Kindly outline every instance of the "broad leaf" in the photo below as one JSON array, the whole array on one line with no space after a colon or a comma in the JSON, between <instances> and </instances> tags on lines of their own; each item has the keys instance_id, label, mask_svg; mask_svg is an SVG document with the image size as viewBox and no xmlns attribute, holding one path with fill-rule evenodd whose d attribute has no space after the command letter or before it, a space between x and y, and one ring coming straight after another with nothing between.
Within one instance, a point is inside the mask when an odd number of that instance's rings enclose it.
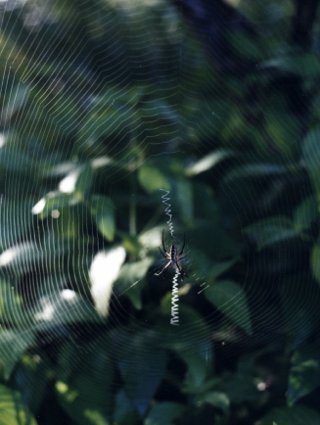
<instances>
[{"instance_id":1,"label":"broad leaf","mask_svg":"<svg viewBox=\"0 0 320 425\"><path fill-rule=\"evenodd\" d=\"M109 303L112 292L112 288L114 283L118 277L121 267L125 260L126 253L123 247L119 246L106 251L98 252L95 256L90 267L89 273L91 284L91 294L93 298L97 312L103 317L107 316L109 308Z\"/></svg>"},{"instance_id":2,"label":"broad leaf","mask_svg":"<svg viewBox=\"0 0 320 425\"><path fill-rule=\"evenodd\" d=\"M0 332L0 365L5 379L9 379L10 376L14 368L24 352L31 347L34 342L34 333L31 331L24 331L4 330ZM1 423L1 414L0 416L0 425Z\"/></svg>"},{"instance_id":3,"label":"broad leaf","mask_svg":"<svg viewBox=\"0 0 320 425\"><path fill-rule=\"evenodd\" d=\"M85 350L80 351L78 345L69 344L62 350L59 363L58 379L55 386L60 404L70 417L79 425L112 425L111 417L116 387L114 367L109 350L108 343L106 339L95 340L95 343L87 345Z\"/></svg>"},{"instance_id":4,"label":"broad leaf","mask_svg":"<svg viewBox=\"0 0 320 425\"><path fill-rule=\"evenodd\" d=\"M114 288L119 298L124 295L130 299L136 309L141 309L142 307L141 293L143 286L143 280L145 277L148 270L153 262L153 258L147 257L142 260L137 262L129 263L125 264L121 269L119 276L115 284Z\"/></svg>"},{"instance_id":5,"label":"broad leaf","mask_svg":"<svg viewBox=\"0 0 320 425\"><path fill-rule=\"evenodd\" d=\"M316 220L318 216L317 206L314 197L310 196L303 201L295 210L293 215L294 225L298 231L302 231L309 228L312 222Z\"/></svg>"},{"instance_id":6,"label":"broad leaf","mask_svg":"<svg viewBox=\"0 0 320 425\"><path fill-rule=\"evenodd\" d=\"M139 170L138 176L140 184L146 191L150 193L162 189L169 189L170 185L169 181L167 177L160 169L153 165L149 164L144 164Z\"/></svg>"},{"instance_id":7,"label":"broad leaf","mask_svg":"<svg viewBox=\"0 0 320 425\"><path fill-rule=\"evenodd\" d=\"M320 147L319 143L320 137L320 128L317 127L309 131L303 142L303 158L304 164L307 170L316 193L317 204L320 205L320 169L319 165L320 161Z\"/></svg>"},{"instance_id":8,"label":"broad leaf","mask_svg":"<svg viewBox=\"0 0 320 425\"><path fill-rule=\"evenodd\" d=\"M40 297L34 309L34 318L35 328L40 331L49 331L59 326L63 326L68 324L87 323L101 323L101 320L91 303L86 299L78 295L75 291L68 289L63 289L63 290L54 292L54 291Z\"/></svg>"},{"instance_id":9,"label":"broad leaf","mask_svg":"<svg viewBox=\"0 0 320 425\"><path fill-rule=\"evenodd\" d=\"M62 193L58 191L54 191L47 194L34 205L31 212L35 215L39 215L42 219L47 217L51 214L54 217L59 217L59 210L77 202L77 199L71 195L66 193Z\"/></svg>"},{"instance_id":10,"label":"broad leaf","mask_svg":"<svg viewBox=\"0 0 320 425\"><path fill-rule=\"evenodd\" d=\"M273 217L267 218L254 223L250 225L245 228L245 233L252 237L256 242L259 250L270 245L290 239L298 236L299 235L298 231L294 227L293 222L288 218L284 216L275 216Z\"/></svg>"},{"instance_id":11,"label":"broad leaf","mask_svg":"<svg viewBox=\"0 0 320 425\"><path fill-rule=\"evenodd\" d=\"M245 294L241 286L234 282L226 280L227 281L218 281L209 286L204 292L205 295L212 304L216 306L216 308L225 314L233 322L240 327L245 330L248 334L252 334L252 328L249 310Z\"/></svg>"},{"instance_id":12,"label":"broad leaf","mask_svg":"<svg viewBox=\"0 0 320 425\"><path fill-rule=\"evenodd\" d=\"M311 269L314 277L316 281L320 284L320 246L318 243L314 245L311 252Z\"/></svg>"},{"instance_id":13,"label":"broad leaf","mask_svg":"<svg viewBox=\"0 0 320 425\"><path fill-rule=\"evenodd\" d=\"M308 394L318 387L320 386L320 365L319 342L317 344L313 344L302 348L294 353L292 357L291 366L289 374L289 380L287 396L289 403L293 404L302 397Z\"/></svg>"},{"instance_id":14,"label":"broad leaf","mask_svg":"<svg viewBox=\"0 0 320 425\"><path fill-rule=\"evenodd\" d=\"M116 356L116 360L124 382L124 388L127 395L140 415L143 415L148 407L151 400L164 376L166 364L166 352L160 344L159 339L156 334L150 331L141 331L134 334L126 332L116 335L114 342L114 352Z\"/></svg>"},{"instance_id":15,"label":"broad leaf","mask_svg":"<svg viewBox=\"0 0 320 425\"><path fill-rule=\"evenodd\" d=\"M0 215L0 249L3 250L7 249L14 245L29 231L32 221L32 216L31 211L32 201L28 199L22 200L24 199L20 197L17 199L6 197L5 196L1 198L0 205L1 210Z\"/></svg>"},{"instance_id":16,"label":"broad leaf","mask_svg":"<svg viewBox=\"0 0 320 425\"><path fill-rule=\"evenodd\" d=\"M202 394L201 394L197 397L196 398L196 404L200 406L204 404L209 404L221 410L224 414L228 414L229 413L230 405L230 399L225 393L216 391L207 391Z\"/></svg>"},{"instance_id":17,"label":"broad leaf","mask_svg":"<svg viewBox=\"0 0 320 425\"><path fill-rule=\"evenodd\" d=\"M179 308L179 326L170 326L169 330L167 326L163 331L165 338L163 345L177 354L187 366L185 382L187 391L192 393L198 391L203 385L205 381L212 372L213 366L213 356L214 356L210 332L209 328L201 316L191 308L181 305ZM163 309L167 316L168 324L172 316L171 308L172 304L172 294L166 302L169 302L168 306L163 305ZM192 338L186 337L189 329ZM195 333L193 329L197 330Z\"/></svg>"},{"instance_id":18,"label":"broad leaf","mask_svg":"<svg viewBox=\"0 0 320 425\"><path fill-rule=\"evenodd\" d=\"M97 195L93 195L90 201L90 205L91 213L96 223L97 227L101 233L108 241L112 241L114 239L115 227L114 206L112 202L109 198L103 196Z\"/></svg>"},{"instance_id":19,"label":"broad leaf","mask_svg":"<svg viewBox=\"0 0 320 425\"><path fill-rule=\"evenodd\" d=\"M187 167L186 172L187 176L194 176L207 171L219 163L224 159L231 154L231 152L224 150L220 150L218 151L212 152L207 155L199 160L195 162L191 165Z\"/></svg>"},{"instance_id":20,"label":"broad leaf","mask_svg":"<svg viewBox=\"0 0 320 425\"><path fill-rule=\"evenodd\" d=\"M151 409L147 417L144 422L144 425L174 425L174 420L180 416L184 409L184 407L182 404L171 402L161 402L154 405Z\"/></svg>"},{"instance_id":21,"label":"broad leaf","mask_svg":"<svg viewBox=\"0 0 320 425\"><path fill-rule=\"evenodd\" d=\"M22 401L19 393L11 390L3 385L0 385L0 425L37 425L36 421Z\"/></svg>"},{"instance_id":22,"label":"broad leaf","mask_svg":"<svg viewBox=\"0 0 320 425\"><path fill-rule=\"evenodd\" d=\"M314 410L304 406L295 406L289 407L277 408L273 409L263 418L259 422L259 424L264 425L271 425L275 422L279 425L319 425L320 421L320 416L318 412Z\"/></svg>"},{"instance_id":23,"label":"broad leaf","mask_svg":"<svg viewBox=\"0 0 320 425\"><path fill-rule=\"evenodd\" d=\"M176 210L179 211L179 216L183 219L186 224L191 224L193 217L193 208L194 204L193 197L193 187L190 181L182 178L175 180L175 195L174 197Z\"/></svg>"}]
</instances>

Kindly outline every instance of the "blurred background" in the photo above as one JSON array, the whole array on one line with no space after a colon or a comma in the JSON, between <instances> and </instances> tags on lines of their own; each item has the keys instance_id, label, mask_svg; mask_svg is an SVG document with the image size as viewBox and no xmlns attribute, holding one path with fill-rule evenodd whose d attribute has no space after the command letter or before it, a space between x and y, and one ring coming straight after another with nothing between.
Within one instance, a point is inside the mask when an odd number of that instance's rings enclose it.
<instances>
[{"instance_id":1,"label":"blurred background","mask_svg":"<svg viewBox=\"0 0 320 425\"><path fill-rule=\"evenodd\" d=\"M0 5L0 204L0 425L190 425L319 425L320 367L320 253L319 230L320 174L320 35L318 0L1 0Z\"/></svg>"}]
</instances>

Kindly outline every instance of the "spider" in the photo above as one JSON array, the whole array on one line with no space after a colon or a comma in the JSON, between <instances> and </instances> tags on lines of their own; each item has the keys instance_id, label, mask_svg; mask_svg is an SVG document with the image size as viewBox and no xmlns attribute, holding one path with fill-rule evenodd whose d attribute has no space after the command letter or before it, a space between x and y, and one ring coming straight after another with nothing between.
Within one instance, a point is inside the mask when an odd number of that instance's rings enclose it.
<instances>
[{"instance_id":1,"label":"spider","mask_svg":"<svg viewBox=\"0 0 320 425\"><path fill-rule=\"evenodd\" d=\"M181 260L184 256L182 255L185 247L185 236L183 242L182 247L178 253L177 246L173 242L169 249L166 248L165 243L164 236L164 232L162 232L162 248L163 249L159 248L160 252L165 259L169 260L164 266L160 272L155 273L156 276L160 276L171 264L177 273L178 271L180 275L185 275L185 273L181 265Z\"/></svg>"}]
</instances>

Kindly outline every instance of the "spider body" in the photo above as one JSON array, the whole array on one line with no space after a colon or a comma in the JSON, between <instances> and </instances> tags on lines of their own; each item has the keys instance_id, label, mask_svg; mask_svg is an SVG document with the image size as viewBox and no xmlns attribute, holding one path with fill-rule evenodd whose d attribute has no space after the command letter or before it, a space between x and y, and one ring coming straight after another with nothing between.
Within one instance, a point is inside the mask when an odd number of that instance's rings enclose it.
<instances>
[{"instance_id":1,"label":"spider body","mask_svg":"<svg viewBox=\"0 0 320 425\"><path fill-rule=\"evenodd\" d=\"M160 272L155 273L156 277L162 274L170 265L173 267L176 272L179 272L179 274L184 275L185 273L181 265L181 261L183 257L183 253L185 245L185 237L183 243L182 247L179 252L176 245L174 241L168 250L166 247L164 237L164 233L162 233L162 250L160 247L160 251L163 257L169 261L164 265L164 266Z\"/></svg>"}]
</instances>

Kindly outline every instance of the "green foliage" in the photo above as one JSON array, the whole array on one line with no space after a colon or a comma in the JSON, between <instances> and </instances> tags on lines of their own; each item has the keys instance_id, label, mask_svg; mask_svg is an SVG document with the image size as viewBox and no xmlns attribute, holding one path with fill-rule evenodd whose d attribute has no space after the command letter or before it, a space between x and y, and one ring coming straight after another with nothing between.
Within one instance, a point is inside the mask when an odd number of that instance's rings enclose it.
<instances>
[{"instance_id":1,"label":"green foliage","mask_svg":"<svg viewBox=\"0 0 320 425\"><path fill-rule=\"evenodd\" d=\"M3 385L0 385L0 409L1 413L0 424L3 425L18 425L22 424L37 425L36 421L27 408L23 403L21 399L21 395L17 392L11 390Z\"/></svg>"},{"instance_id":2,"label":"green foliage","mask_svg":"<svg viewBox=\"0 0 320 425\"><path fill-rule=\"evenodd\" d=\"M90 205L91 212L94 218L98 228L102 235L106 237L107 240L112 241L114 238L115 228L114 207L111 200L105 197L96 195L91 198Z\"/></svg>"},{"instance_id":3,"label":"green foliage","mask_svg":"<svg viewBox=\"0 0 320 425\"><path fill-rule=\"evenodd\" d=\"M252 327L249 310L245 295L240 285L234 282L225 280L215 282L205 293L206 297L220 310L237 325L245 330L249 335L252 334Z\"/></svg>"},{"instance_id":4,"label":"green foliage","mask_svg":"<svg viewBox=\"0 0 320 425\"><path fill-rule=\"evenodd\" d=\"M293 354L292 359L289 377L288 400L291 405L302 397L310 393L320 385L320 357L318 353L318 344L314 343L314 344L304 347Z\"/></svg>"},{"instance_id":5,"label":"green foliage","mask_svg":"<svg viewBox=\"0 0 320 425\"><path fill-rule=\"evenodd\" d=\"M103 340L96 343L95 349L87 353L79 354L79 348L75 345L71 343L66 345L61 352L60 369L58 370L55 388L59 402L70 417L74 419L76 424L108 425L111 421L112 406L114 402L115 375L115 371L112 366L110 352L106 341Z\"/></svg>"},{"instance_id":6,"label":"green foliage","mask_svg":"<svg viewBox=\"0 0 320 425\"><path fill-rule=\"evenodd\" d=\"M264 425L273 425L274 422L285 425L289 424L294 425L300 425L307 423L310 425L316 425L319 421L320 417L318 413L314 410L303 406L295 406L290 408L277 408L271 411L266 417L262 419L261 424Z\"/></svg>"},{"instance_id":7,"label":"green foliage","mask_svg":"<svg viewBox=\"0 0 320 425\"><path fill-rule=\"evenodd\" d=\"M27 0L0 8L1 26L0 153L1 212L0 217L0 425L38 425L160 425L164 424L271 425L319 424L319 327L320 279L319 210L320 200L319 63L317 55L316 27L310 26L310 46L294 43L293 16L316 16L296 12L294 2L232 2L236 8L225 13L204 1L184 2L198 10L187 21L171 0L115 0L82 2L56 0L40 3ZM154 274L170 261L159 254L162 230L166 249L173 257L182 249L184 234L186 239L176 293L173 288L176 265L174 260L159 277ZM178 326L169 325L177 300Z\"/></svg>"}]
</instances>

